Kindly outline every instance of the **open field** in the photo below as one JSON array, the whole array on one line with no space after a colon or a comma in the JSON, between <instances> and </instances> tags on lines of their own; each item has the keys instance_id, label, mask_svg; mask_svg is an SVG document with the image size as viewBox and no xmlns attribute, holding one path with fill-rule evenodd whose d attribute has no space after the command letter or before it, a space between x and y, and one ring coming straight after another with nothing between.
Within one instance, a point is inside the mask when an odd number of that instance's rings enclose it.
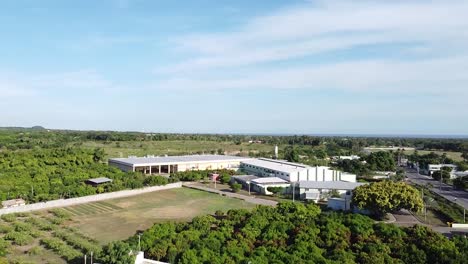
<instances>
[{"instance_id":1,"label":"open field","mask_svg":"<svg viewBox=\"0 0 468 264\"><path fill-rule=\"evenodd\" d=\"M461 157L462 153L460 152L441 151L436 151L422 150L418 150L419 155L424 155L433 152L437 154L441 155L445 152L447 156L455 161L463 161L463 158ZM405 154L410 155L414 153L414 151L407 150L409 151L404 151Z\"/></svg>"},{"instance_id":2,"label":"open field","mask_svg":"<svg viewBox=\"0 0 468 264\"><path fill-rule=\"evenodd\" d=\"M253 208L253 205L241 200L233 199L201 191L185 188L179 188L140 195L136 196L74 206L65 208L72 216L73 221L71 225L75 227L85 234L96 239L102 244L106 243L113 240L124 239L134 234L138 230L143 230L148 228L156 222L176 220L174 221L187 221L198 215L213 213L217 210L227 210L237 208Z\"/></svg>"},{"instance_id":3,"label":"open field","mask_svg":"<svg viewBox=\"0 0 468 264\"><path fill-rule=\"evenodd\" d=\"M173 141L141 141L101 142L90 141L83 143L83 147L92 148L103 148L105 151L108 157L126 157L130 155L142 156L145 155L175 155L203 153L208 154L220 150L228 154L236 154L241 153L246 155L251 151L255 153L260 152L271 152L275 149L273 145L253 143L244 143L237 145L233 142L230 141L220 142L215 141L175 140Z\"/></svg>"},{"instance_id":4,"label":"open field","mask_svg":"<svg viewBox=\"0 0 468 264\"><path fill-rule=\"evenodd\" d=\"M78 205L45 211L37 211L33 213L22 213L2 215L0 221L0 237L10 242L7 259L14 263L81 263L82 255L91 251L98 252L101 246L113 240L125 239L140 230L144 230L152 226L155 222L170 221L190 221L194 216L213 213L218 210L225 210L243 208L249 209L255 206L241 200L229 198L211 193L185 188L174 189L143 194L141 195Z\"/></svg>"}]
</instances>

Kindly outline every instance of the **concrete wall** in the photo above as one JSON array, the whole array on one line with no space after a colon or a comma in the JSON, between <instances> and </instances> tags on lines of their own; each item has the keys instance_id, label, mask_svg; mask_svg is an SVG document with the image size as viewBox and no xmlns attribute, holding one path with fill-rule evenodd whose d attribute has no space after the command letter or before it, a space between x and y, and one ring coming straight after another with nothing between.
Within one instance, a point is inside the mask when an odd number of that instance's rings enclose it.
<instances>
[{"instance_id":1,"label":"concrete wall","mask_svg":"<svg viewBox=\"0 0 468 264\"><path fill-rule=\"evenodd\" d=\"M99 201L110 199L132 196L156 191L178 188L182 187L182 183L178 182L161 186L146 187L146 188L130 190L126 190L108 193L87 196L75 198L55 200L41 203L29 204L22 206L0 209L0 215L12 213L25 212L48 209L58 207L62 207L80 204Z\"/></svg>"},{"instance_id":2,"label":"concrete wall","mask_svg":"<svg viewBox=\"0 0 468 264\"><path fill-rule=\"evenodd\" d=\"M452 228L468 229L468 224L462 224L456 223L452 223Z\"/></svg>"}]
</instances>

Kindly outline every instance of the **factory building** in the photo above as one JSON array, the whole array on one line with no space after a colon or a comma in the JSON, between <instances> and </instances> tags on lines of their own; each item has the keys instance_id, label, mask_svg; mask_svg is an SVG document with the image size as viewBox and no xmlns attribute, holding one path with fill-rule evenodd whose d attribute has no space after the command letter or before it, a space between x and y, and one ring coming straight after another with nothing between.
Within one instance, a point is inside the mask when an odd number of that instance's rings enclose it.
<instances>
[{"instance_id":1,"label":"factory building","mask_svg":"<svg viewBox=\"0 0 468 264\"><path fill-rule=\"evenodd\" d=\"M217 155L187 155L185 156L165 156L161 157L155 156L122 158L115 158L109 159L109 165L116 167L124 171L130 171L141 172L145 174L168 174L178 172L193 170L213 170L228 169L237 170L239 167L241 162L249 160L249 158L235 156Z\"/></svg>"},{"instance_id":2,"label":"factory building","mask_svg":"<svg viewBox=\"0 0 468 264\"><path fill-rule=\"evenodd\" d=\"M310 166L302 164L289 162L282 160L278 160L264 158L252 159L241 161L241 167L246 173L256 175L262 177L277 177L290 182L305 181L335 181L356 182L356 175L331 169L325 166Z\"/></svg>"}]
</instances>

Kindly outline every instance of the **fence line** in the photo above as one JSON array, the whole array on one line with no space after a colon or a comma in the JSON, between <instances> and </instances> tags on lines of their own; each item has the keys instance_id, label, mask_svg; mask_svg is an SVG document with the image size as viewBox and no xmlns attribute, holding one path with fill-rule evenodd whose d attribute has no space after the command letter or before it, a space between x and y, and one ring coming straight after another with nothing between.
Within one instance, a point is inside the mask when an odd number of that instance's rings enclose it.
<instances>
[{"instance_id":1,"label":"fence line","mask_svg":"<svg viewBox=\"0 0 468 264\"><path fill-rule=\"evenodd\" d=\"M182 188L182 183L180 182L159 186L155 186L138 189L118 191L114 192L93 195L74 198L66 199L62 199L49 201L8 208L0 209L0 215L12 213L27 212L46 209L76 205L86 203L118 198L138 195L151 192L171 189L176 188Z\"/></svg>"}]
</instances>

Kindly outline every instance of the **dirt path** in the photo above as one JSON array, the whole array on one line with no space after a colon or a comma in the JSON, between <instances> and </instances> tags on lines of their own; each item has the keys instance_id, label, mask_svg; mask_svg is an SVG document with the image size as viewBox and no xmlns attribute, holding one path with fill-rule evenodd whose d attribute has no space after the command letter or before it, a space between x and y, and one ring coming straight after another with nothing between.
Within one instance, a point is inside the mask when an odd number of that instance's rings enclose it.
<instances>
[{"instance_id":1,"label":"dirt path","mask_svg":"<svg viewBox=\"0 0 468 264\"><path fill-rule=\"evenodd\" d=\"M219 194L228 197L234 198L241 199L247 202L255 204L271 206L276 206L278 202L275 201L258 198L254 197L256 196L251 196L240 194L224 191L198 185L194 183L183 183L182 185L185 187L200 190Z\"/></svg>"}]
</instances>

